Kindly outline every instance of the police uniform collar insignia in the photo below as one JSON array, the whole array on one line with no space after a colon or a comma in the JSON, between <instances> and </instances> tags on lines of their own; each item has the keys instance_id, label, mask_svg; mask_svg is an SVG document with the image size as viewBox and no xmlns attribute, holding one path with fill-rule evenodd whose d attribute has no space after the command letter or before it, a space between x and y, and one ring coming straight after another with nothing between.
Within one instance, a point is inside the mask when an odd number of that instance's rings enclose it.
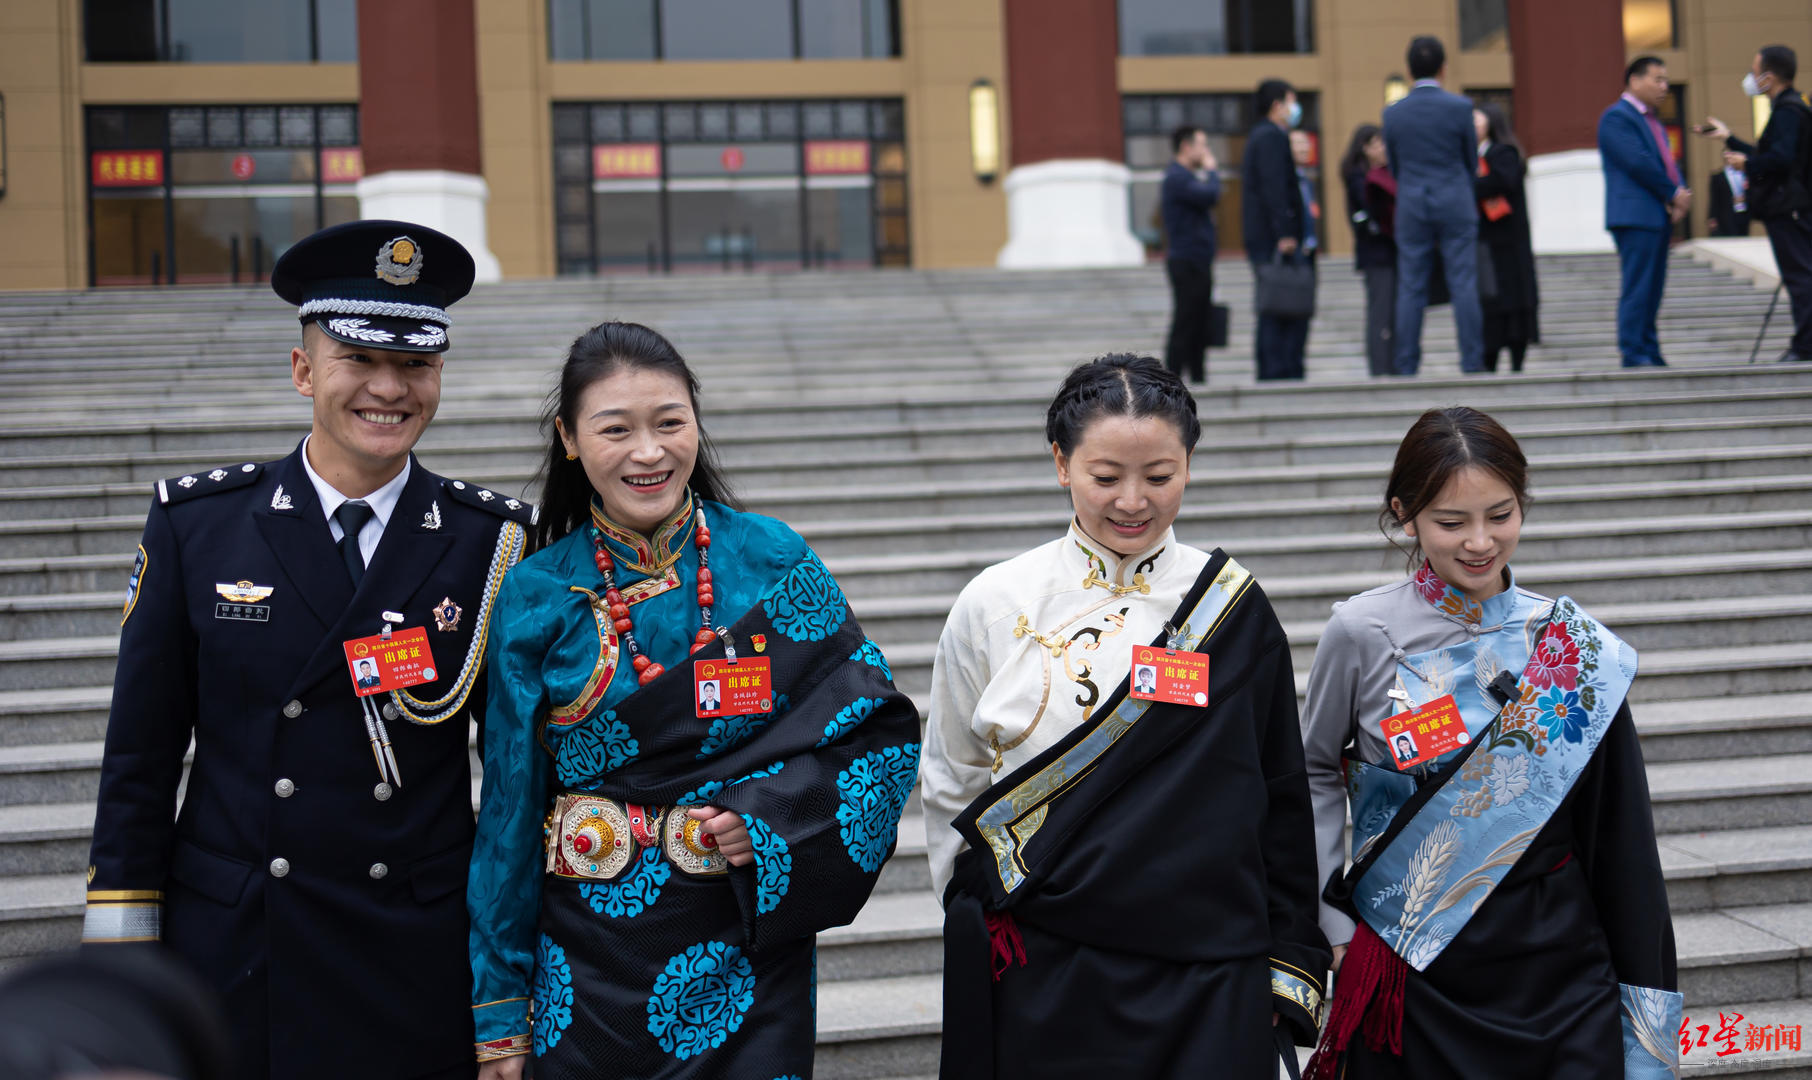
<instances>
[{"instance_id":1,"label":"police uniform collar insignia","mask_svg":"<svg viewBox=\"0 0 1812 1080\"><path fill-rule=\"evenodd\" d=\"M378 253L375 272L377 277L391 284L401 286L414 284L420 276L423 264L423 252L415 240L406 235L396 237L383 244Z\"/></svg>"},{"instance_id":2,"label":"police uniform collar insignia","mask_svg":"<svg viewBox=\"0 0 1812 1080\"><path fill-rule=\"evenodd\" d=\"M443 632L456 631L464 610L449 597L442 600L433 610L436 621L437 630Z\"/></svg>"},{"instance_id":3,"label":"police uniform collar insignia","mask_svg":"<svg viewBox=\"0 0 1812 1080\"><path fill-rule=\"evenodd\" d=\"M209 479L217 483L229 475L225 469L216 468L207 475Z\"/></svg>"},{"instance_id":4,"label":"police uniform collar insignia","mask_svg":"<svg viewBox=\"0 0 1812 1080\"><path fill-rule=\"evenodd\" d=\"M442 525L442 519L441 512L438 506L438 501L433 501L430 509L424 516L422 528L428 530L439 530Z\"/></svg>"},{"instance_id":5,"label":"police uniform collar insignia","mask_svg":"<svg viewBox=\"0 0 1812 1080\"><path fill-rule=\"evenodd\" d=\"M281 511L293 509L293 502L290 496L286 494L283 485L279 484L274 491L270 504L271 509Z\"/></svg>"},{"instance_id":6,"label":"police uniform collar insignia","mask_svg":"<svg viewBox=\"0 0 1812 1080\"><path fill-rule=\"evenodd\" d=\"M193 487L198 481L193 475L186 475L176 482L179 486L185 489Z\"/></svg>"},{"instance_id":7,"label":"police uniform collar insignia","mask_svg":"<svg viewBox=\"0 0 1812 1080\"><path fill-rule=\"evenodd\" d=\"M274 587L256 585L248 580L241 580L234 583L217 583L215 587L218 595L231 602L245 604L262 602L274 593Z\"/></svg>"}]
</instances>

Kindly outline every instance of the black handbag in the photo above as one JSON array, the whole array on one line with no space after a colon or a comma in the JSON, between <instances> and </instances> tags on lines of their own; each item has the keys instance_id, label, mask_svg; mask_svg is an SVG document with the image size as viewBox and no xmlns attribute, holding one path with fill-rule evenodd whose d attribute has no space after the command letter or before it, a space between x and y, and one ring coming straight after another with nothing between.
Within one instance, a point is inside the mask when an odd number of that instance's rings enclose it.
<instances>
[{"instance_id":1,"label":"black handbag","mask_svg":"<svg viewBox=\"0 0 1812 1080\"><path fill-rule=\"evenodd\" d=\"M1500 288L1495 261L1491 247L1482 241L1477 244L1477 278L1478 290L1481 301L1490 302L1498 300Z\"/></svg>"},{"instance_id":2,"label":"black handbag","mask_svg":"<svg viewBox=\"0 0 1812 1080\"><path fill-rule=\"evenodd\" d=\"M1279 252L1270 263L1261 263L1256 267L1255 304L1258 315L1276 318L1304 320L1312 317L1315 310L1315 273L1313 265L1303 260L1287 259Z\"/></svg>"},{"instance_id":3,"label":"black handbag","mask_svg":"<svg viewBox=\"0 0 1812 1080\"><path fill-rule=\"evenodd\" d=\"M1230 308L1223 304L1212 304L1210 314L1207 345L1211 348L1228 348L1230 328Z\"/></svg>"}]
</instances>

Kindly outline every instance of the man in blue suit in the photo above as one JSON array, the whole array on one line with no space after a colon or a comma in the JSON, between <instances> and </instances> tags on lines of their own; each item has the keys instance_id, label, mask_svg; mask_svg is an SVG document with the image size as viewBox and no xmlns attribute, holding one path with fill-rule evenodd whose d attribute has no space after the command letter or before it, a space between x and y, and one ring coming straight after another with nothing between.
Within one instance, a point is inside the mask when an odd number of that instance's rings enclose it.
<instances>
[{"instance_id":1,"label":"man in blue suit","mask_svg":"<svg viewBox=\"0 0 1812 1080\"><path fill-rule=\"evenodd\" d=\"M1606 227L1614 238L1621 265L1621 289L1617 320L1619 349L1624 367L1664 366L1655 325L1664 287L1671 226L1685 216L1691 200L1657 114L1670 88L1664 62L1650 55L1633 60L1626 70L1625 93L1601 115L1597 134L1605 181Z\"/></svg>"},{"instance_id":2,"label":"man in blue suit","mask_svg":"<svg viewBox=\"0 0 1812 1080\"><path fill-rule=\"evenodd\" d=\"M1395 224L1398 253L1398 287L1395 310L1395 374L1416 375L1421 361L1420 337L1434 253L1440 251L1452 300L1462 372L1483 372L1483 320L1477 284L1477 207L1472 188L1477 165L1477 138L1471 101L1443 90L1445 51L1437 38L1422 36L1411 41L1406 58L1414 83L1408 95L1385 110L1383 128L1390 168L1398 183Z\"/></svg>"}]
</instances>

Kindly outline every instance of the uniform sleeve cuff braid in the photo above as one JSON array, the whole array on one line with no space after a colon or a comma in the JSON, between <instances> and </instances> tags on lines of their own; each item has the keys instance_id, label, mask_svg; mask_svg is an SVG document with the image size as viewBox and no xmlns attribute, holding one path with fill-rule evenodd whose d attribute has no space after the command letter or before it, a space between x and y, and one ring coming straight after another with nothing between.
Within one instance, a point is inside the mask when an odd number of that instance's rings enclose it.
<instances>
[{"instance_id":1,"label":"uniform sleeve cuff braid","mask_svg":"<svg viewBox=\"0 0 1812 1080\"><path fill-rule=\"evenodd\" d=\"M530 1036L524 1033L493 1041L476 1043L476 1060L481 1063L516 1056L527 1055L532 1050Z\"/></svg>"}]
</instances>

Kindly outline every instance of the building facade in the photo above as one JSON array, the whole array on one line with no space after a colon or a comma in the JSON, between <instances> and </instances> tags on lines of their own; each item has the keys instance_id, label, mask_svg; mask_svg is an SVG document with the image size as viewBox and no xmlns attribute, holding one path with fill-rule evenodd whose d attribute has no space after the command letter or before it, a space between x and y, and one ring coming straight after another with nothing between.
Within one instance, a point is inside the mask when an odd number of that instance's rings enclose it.
<instances>
[{"instance_id":1,"label":"building facade","mask_svg":"<svg viewBox=\"0 0 1812 1080\"><path fill-rule=\"evenodd\" d=\"M1162 249L1154 195L1175 125L1204 126L1228 183L1220 217L1223 248L1240 250L1238 166L1257 81L1275 75L1297 86L1322 158L1331 166L1357 124L1376 122L1411 35L1432 32L1448 43L1450 87L1511 105L1515 79L1582 78L1512 56L1509 0L1084 0L1027 9L1021 0L436 0L435 10L469 18L473 61L445 36L386 27L352 0L7 0L0 20L0 288L19 289L260 281L287 245L318 227L359 216L367 160L400 166L372 140L394 139L398 101L432 133L447 66L476 89L475 147L489 244L504 277L994 265L1009 235L1005 175L1027 145L1074 121L1089 127L1089 153L1130 169L1125 225L1153 256ZM1677 84L1674 127L1715 114L1746 135L1754 120L1739 85L1757 46L1782 41L1812 58L1812 6L1761 0L1578 0L1569 9L1620 8L1625 55L1659 54ZM1102 73L1087 90L1112 116L1082 115L1044 88L1015 96L1009 58ZM1718 162L1708 143L1681 138L1684 173L1702 188ZM1349 248L1342 193L1322 181L1329 248ZM1616 95L1620 71L1593 76L1578 109L1592 117ZM1571 32L1559 14L1533 40ZM1688 228L1703 234L1703 197Z\"/></svg>"}]
</instances>

